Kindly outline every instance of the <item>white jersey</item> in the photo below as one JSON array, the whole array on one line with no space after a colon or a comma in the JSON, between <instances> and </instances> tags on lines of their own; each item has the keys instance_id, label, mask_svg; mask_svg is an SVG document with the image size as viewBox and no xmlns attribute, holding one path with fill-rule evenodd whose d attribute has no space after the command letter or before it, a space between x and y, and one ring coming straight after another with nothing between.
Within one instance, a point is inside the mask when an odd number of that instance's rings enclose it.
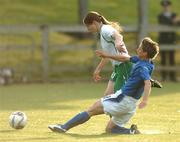
<instances>
[{"instance_id":1,"label":"white jersey","mask_svg":"<svg viewBox=\"0 0 180 142\"><path fill-rule=\"evenodd\" d=\"M110 25L102 25L100 33L100 40L101 46L103 50L104 51L112 55L114 55L123 54L128 55L128 52L125 45L123 41L123 37L121 34L122 39L121 37L121 44L122 46L125 50L126 51L122 53L121 54L115 46L115 42L113 41L115 41L112 36L116 30L117 29L115 29ZM113 66L121 64L121 62L119 61L113 60L111 59L112 64Z\"/></svg>"}]
</instances>

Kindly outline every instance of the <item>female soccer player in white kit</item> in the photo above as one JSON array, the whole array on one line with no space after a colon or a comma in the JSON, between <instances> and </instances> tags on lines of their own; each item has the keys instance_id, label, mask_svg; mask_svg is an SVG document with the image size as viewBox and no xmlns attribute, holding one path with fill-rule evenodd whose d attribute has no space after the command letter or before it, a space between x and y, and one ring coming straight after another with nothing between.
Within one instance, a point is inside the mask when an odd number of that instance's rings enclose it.
<instances>
[{"instance_id":1,"label":"female soccer player in white kit","mask_svg":"<svg viewBox=\"0 0 180 142\"><path fill-rule=\"evenodd\" d=\"M94 33L99 33L100 35L100 41L102 49L106 52L113 55L117 55L121 54L127 56L128 56L128 52L125 45L123 41L123 36L121 35L122 29L116 22L111 22L104 18L105 17L96 12L92 11L87 14L83 21L87 28L89 32ZM112 64L113 68L113 73L112 73L105 92L104 95L107 95L112 94L118 90L123 86L125 82L128 78L131 70L132 64L129 62L125 62L123 63L119 61L114 60L110 60ZM100 72L109 60L109 59L102 58L99 64L96 68L93 75L93 80L97 81L101 80Z\"/></svg>"}]
</instances>

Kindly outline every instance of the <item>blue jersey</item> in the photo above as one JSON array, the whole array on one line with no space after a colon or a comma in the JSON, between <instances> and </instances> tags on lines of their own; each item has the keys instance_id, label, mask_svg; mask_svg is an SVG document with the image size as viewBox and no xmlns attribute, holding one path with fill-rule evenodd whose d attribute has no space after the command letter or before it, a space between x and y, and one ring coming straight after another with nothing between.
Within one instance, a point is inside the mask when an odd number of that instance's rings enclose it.
<instances>
[{"instance_id":1,"label":"blue jersey","mask_svg":"<svg viewBox=\"0 0 180 142\"><path fill-rule=\"evenodd\" d=\"M130 96L136 99L142 98L141 97L144 91L144 81L146 80L150 80L152 72L154 68L152 61L146 60L141 60L139 57L135 56L134 56L130 58L130 60L133 64L134 63L132 70L128 79L124 86L123 86L122 90L122 94Z\"/></svg>"}]
</instances>

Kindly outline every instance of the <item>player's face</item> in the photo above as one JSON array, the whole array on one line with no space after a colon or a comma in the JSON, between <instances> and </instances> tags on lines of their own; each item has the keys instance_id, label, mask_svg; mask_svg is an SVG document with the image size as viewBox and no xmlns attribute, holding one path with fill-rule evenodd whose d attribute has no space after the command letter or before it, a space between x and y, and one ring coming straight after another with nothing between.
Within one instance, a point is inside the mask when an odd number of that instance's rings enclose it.
<instances>
[{"instance_id":1,"label":"player's face","mask_svg":"<svg viewBox=\"0 0 180 142\"><path fill-rule=\"evenodd\" d=\"M143 51L141 43L140 45L137 49L137 53L139 57L143 59L146 58L147 54L147 53Z\"/></svg>"},{"instance_id":2,"label":"player's face","mask_svg":"<svg viewBox=\"0 0 180 142\"><path fill-rule=\"evenodd\" d=\"M94 33L98 32L97 31L97 28L95 24L93 23L85 26L87 27L87 28L89 32Z\"/></svg>"},{"instance_id":3,"label":"player's face","mask_svg":"<svg viewBox=\"0 0 180 142\"><path fill-rule=\"evenodd\" d=\"M166 11L170 11L170 5L166 5L168 6L163 6L163 11L168 12Z\"/></svg>"}]
</instances>

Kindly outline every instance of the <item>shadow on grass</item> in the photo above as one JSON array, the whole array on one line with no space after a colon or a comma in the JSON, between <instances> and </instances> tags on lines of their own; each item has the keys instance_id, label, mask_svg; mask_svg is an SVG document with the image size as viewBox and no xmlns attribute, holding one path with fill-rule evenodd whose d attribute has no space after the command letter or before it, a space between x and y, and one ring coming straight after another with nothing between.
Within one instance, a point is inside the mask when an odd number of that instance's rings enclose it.
<instances>
[{"instance_id":1,"label":"shadow on grass","mask_svg":"<svg viewBox=\"0 0 180 142\"><path fill-rule=\"evenodd\" d=\"M102 138L103 136L103 138L107 137L111 137L118 136L118 134L110 134L106 133L96 134L84 134L70 133L55 133L55 134L60 135L76 138L81 138L82 140L82 138L86 139L89 138L87 139L96 138ZM49 132L47 133L51 133L53 132Z\"/></svg>"},{"instance_id":2,"label":"shadow on grass","mask_svg":"<svg viewBox=\"0 0 180 142\"><path fill-rule=\"evenodd\" d=\"M21 138L23 139L19 138L18 139L14 138L14 139L11 138L7 139L9 138L3 139L3 142L7 142L12 141L14 142L15 141L19 142L20 141L26 142L24 141L36 141L40 140L40 141L44 140L48 141L46 140L51 141L52 139L56 139L52 137L34 137L30 138Z\"/></svg>"},{"instance_id":3,"label":"shadow on grass","mask_svg":"<svg viewBox=\"0 0 180 142\"><path fill-rule=\"evenodd\" d=\"M0 130L0 133L9 133L16 132L16 130Z\"/></svg>"},{"instance_id":4,"label":"shadow on grass","mask_svg":"<svg viewBox=\"0 0 180 142\"><path fill-rule=\"evenodd\" d=\"M20 142L18 141L44 141L42 140L47 141L51 142L49 141L54 140L58 140L61 138L59 137L33 137L29 138L24 138L20 139L22 138L15 139L9 138L11 139L6 138L8 139L3 139L3 142L7 142L11 141L15 142L14 141ZM112 137L112 135L103 134L97 135L87 135L73 134L60 134L61 136L64 135L72 137L78 139L78 138L81 139L95 139L100 138L104 137L102 138L108 137Z\"/></svg>"},{"instance_id":5,"label":"shadow on grass","mask_svg":"<svg viewBox=\"0 0 180 142\"><path fill-rule=\"evenodd\" d=\"M88 134L90 135L84 134L78 134L70 133L66 133L63 135L70 136L76 138L89 138L87 139L96 138L101 138L104 137L102 138L108 137L112 137L117 136L119 135L111 134L104 133L100 134Z\"/></svg>"},{"instance_id":6,"label":"shadow on grass","mask_svg":"<svg viewBox=\"0 0 180 142\"><path fill-rule=\"evenodd\" d=\"M22 139L23 141L28 140L50 140L55 138L52 137L34 137L30 138L26 138Z\"/></svg>"}]
</instances>

